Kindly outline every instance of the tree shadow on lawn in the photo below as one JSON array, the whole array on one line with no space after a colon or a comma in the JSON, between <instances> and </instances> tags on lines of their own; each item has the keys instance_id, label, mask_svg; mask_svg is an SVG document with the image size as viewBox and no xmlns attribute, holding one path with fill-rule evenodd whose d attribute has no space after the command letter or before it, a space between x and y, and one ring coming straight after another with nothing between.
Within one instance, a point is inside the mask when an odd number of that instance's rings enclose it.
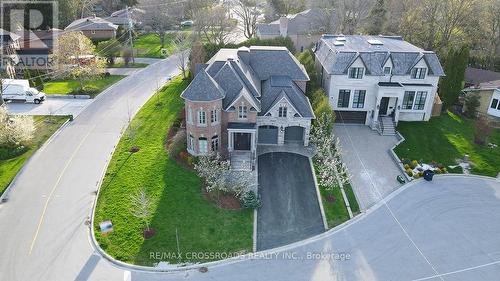
<instances>
[{"instance_id":1,"label":"tree shadow on lawn","mask_svg":"<svg viewBox=\"0 0 500 281\"><path fill-rule=\"evenodd\" d=\"M215 207L204 198L202 192L202 180L192 171L182 167L169 157L164 165L163 181L164 185L158 204L151 221L151 225L156 231L156 235L150 239L144 240L135 258L134 263L144 265L153 265L163 261L171 263L196 262L206 262L218 259L213 257L203 258L194 257L191 253L202 253L217 252L232 253L239 251L249 252L252 248L253 214L252 210L225 210ZM180 249L181 258L174 257ZM154 256L158 253L164 254L158 259Z\"/></svg>"}]
</instances>

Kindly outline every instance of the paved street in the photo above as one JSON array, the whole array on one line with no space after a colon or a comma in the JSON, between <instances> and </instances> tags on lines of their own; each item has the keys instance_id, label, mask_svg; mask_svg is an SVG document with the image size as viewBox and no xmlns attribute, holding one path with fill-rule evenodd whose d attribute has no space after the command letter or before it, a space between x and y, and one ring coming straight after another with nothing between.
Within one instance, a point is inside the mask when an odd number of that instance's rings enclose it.
<instances>
[{"instance_id":1,"label":"paved street","mask_svg":"<svg viewBox=\"0 0 500 281\"><path fill-rule=\"evenodd\" d=\"M0 253L0 280L13 281L39 280L43 281L94 280L123 280L123 272L113 267L99 257L92 255L93 251L89 243L89 229L84 223L90 214L97 183L115 146L119 140L121 132L127 124L128 120L156 90L156 78L160 78L163 84L168 76L177 73L176 61L170 59L152 65L118 82L101 95L45 146L37 152L29 162L14 184L7 203L0 205L0 234L2 246Z\"/></svg>"},{"instance_id":2,"label":"paved street","mask_svg":"<svg viewBox=\"0 0 500 281\"><path fill-rule=\"evenodd\" d=\"M396 192L386 205L380 204L345 226L312 239L308 243L285 248L275 255L271 253L258 259L236 261L229 265L209 267L207 273L192 271L175 274L163 275L132 272L132 280L156 281L163 280L282 280L335 281L339 280L402 281L408 280L451 281L468 281L472 280L497 281L500 273L500 181L474 177L453 176L434 177L434 182L418 181L407 188L403 187Z\"/></svg>"},{"instance_id":3,"label":"paved street","mask_svg":"<svg viewBox=\"0 0 500 281\"><path fill-rule=\"evenodd\" d=\"M325 231L313 177L308 157L291 153L276 152L264 154L258 157L259 181L259 192L262 202L262 207L258 210L257 227L257 250L263 250L285 245L319 234Z\"/></svg>"},{"instance_id":4,"label":"paved street","mask_svg":"<svg viewBox=\"0 0 500 281\"><path fill-rule=\"evenodd\" d=\"M334 134L339 138L342 149L342 159L346 164L352 177L351 182L361 210L365 210L379 201L400 186L396 178L401 173L391 157L388 150L398 142L396 136L382 136L368 127L363 125L342 125L336 124L334 128Z\"/></svg>"},{"instance_id":5,"label":"paved street","mask_svg":"<svg viewBox=\"0 0 500 281\"><path fill-rule=\"evenodd\" d=\"M27 103L15 102L11 102L7 103L7 107L9 114L37 115L69 115L78 116L82 111L87 106L95 100L91 99L81 99L59 98L52 98L49 96L46 101L40 104Z\"/></svg>"}]
</instances>

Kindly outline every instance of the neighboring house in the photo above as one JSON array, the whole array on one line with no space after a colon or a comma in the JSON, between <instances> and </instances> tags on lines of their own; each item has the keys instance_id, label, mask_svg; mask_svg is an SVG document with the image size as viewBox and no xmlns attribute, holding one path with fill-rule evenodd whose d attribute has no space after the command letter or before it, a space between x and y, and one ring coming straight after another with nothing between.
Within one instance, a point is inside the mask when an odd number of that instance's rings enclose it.
<instances>
[{"instance_id":1,"label":"neighboring house","mask_svg":"<svg viewBox=\"0 0 500 281\"><path fill-rule=\"evenodd\" d=\"M217 151L228 157L246 155L251 159L255 158L257 144L277 145L292 144L308 146L311 120L315 117L308 99L304 94L309 78L304 68L285 47L267 47L253 46L249 48L243 47L236 49L222 49L204 65L200 66L194 79L181 96L185 101L188 153L195 155L202 155Z\"/></svg>"},{"instance_id":2,"label":"neighboring house","mask_svg":"<svg viewBox=\"0 0 500 281\"><path fill-rule=\"evenodd\" d=\"M0 70L5 70L5 72L9 78L15 78L16 73L15 69L15 65L19 62L19 58L16 52L19 50L20 46L19 42L20 36L14 33L12 33L3 29L0 29Z\"/></svg>"},{"instance_id":3,"label":"neighboring house","mask_svg":"<svg viewBox=\"0 0 500 281\"><path fill-rule=\"evenodd\" d=\"M481 84L481 83L493 81L498 80L500 80L500 73L488 70L476 68L468 67L465 72L464 81L465 79L465 88L468 88L472 86L476 86Z\"/></svg>"},{"instance_id":4,"label":"neighboring house","mask_svg":"<svg viewBox=\"0 0 500 281\"><path fill-rule=\"evenodd\" d=\"M281 18L270 23L264 24L257 24L256 31L256 36L261 39L270 39L278 37L290 37L297 51L301 51L314 45L320 38L323 33L327 32L331 28L326 25L333 25L332 21L334 13L323 9L316 8L306 10L300 13Z\"/></svg>"},{"instance_id":5,"label":"neighboring house","mask_svg":"<svg viewBox=\"0 0 500 281\"><path fill-rule=\"evenodd\" d=\"M466 94L475 94L479 95L480 99L480 105L477 110L479 115L487 117L492 120L500 122L500 80L494 80L496 81L483 82L478 85L467 88L464 90Z\"/></svg>"},{"instance_id":6,"label":"neighboring house","mask_svg":"<svg viewBox=\"0 0 500 281\"><path fill-rule=\"evenodd\" d=\"M389 135L394 133L394 127L399 120L406 121L427 121L431 117L437 89L439 79L444 73L438 58L434 52L424 50L404 41L398 36L324 35L318 43L315 49L316 63L321 83L329 97L329 101L337 115L336 122L366 124L384 134L386 128Z\"/></svg>"},{"instance_id":7,"label":"neighboring house","mask_svg":"<svg viewBox=\"0 0 500 281\"><path fill-rule=\"evenodd\" d=\"M20 47L17 53L19 57L19 63L15 66L19 69L29 69L48 70L52 68L52 65L50 55L52 51L54 43L54 38L51 36L55 36L60 30L44 30L34 31L26 30L22 32L23 35L20 40Z\"/></svg>"},{"instance_id":8,"label":"neighboring house","mask_svg":"<svg viewBox=\"0 0 500 281\"><path fill-rule=\"evenodd\" d=\"M65 28L65 31L80 31L86 36L95 41L106 40L110 39L115 37L118 26L105 19L94 16L80 19L74 21Z\"/></svg>"},{"instance_id":9,"label":"neighboring house","mask_svg":"<svg viewBox=\"0 0 500 281\"><path fill-rule=\"evenodd\" d=\"M136 8L130 7L113 12L109 17L106 17L106 21L107 20L116 25L121 26L128 27L129 24L133 25L140 24L140 19L144 16L145 12L144 10Z\"/></svg>"}]
</instances>

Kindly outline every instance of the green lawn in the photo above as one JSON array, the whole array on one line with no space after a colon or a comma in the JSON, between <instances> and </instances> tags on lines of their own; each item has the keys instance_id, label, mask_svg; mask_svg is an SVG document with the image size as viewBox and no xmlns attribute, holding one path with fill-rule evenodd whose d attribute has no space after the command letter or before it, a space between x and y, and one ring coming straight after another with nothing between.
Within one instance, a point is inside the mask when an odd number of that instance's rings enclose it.
<instances>
[{"instance_id":1,"label":"green lawn","mask_svg":"<svg viewBox=\"0 0 500 281\"><path fill-rule=\"evenodd\" d=\"M36 152L51 135L69 118L65 116L55 116L51 117L47 116L35 116L34 118L36 129L32 143L29 149L24 153L14 158L4 160L0 160L0 194L2 194L18 172L33 153Z\"/></svg>"},{"instance_id":2,"label":"green lawn","mask_svg":"<svg viewBox=\"0 0 500 281\"><path fill-rule=\"evenodd\" d=\"M65 80L58 80L44 83L44 87L43 92L49 95L54 94L59 94L63 95L70 94L78 94L78 90L80 89L80 82L75 79L67 79ZM120 75L110 75L112 76L97 79L84 82L84 87L89 87L94 89L99 92L103 91L103 90L125 77L126 76Z\"/></svg>"},{"instance_id":3,"label":"green lawn","mask_svg":"<svg viewBox=\"0 0 500 281\"><path fill-rule=\"evenodd\" d=\"M189 82L177 78L161 91L161 107L156 107L157 97L151 98L143 107L132 121L133 137L129 139L129 131L125 132L115 151L105 176L98 199L95 220L96 238L103 249L116 259L134 264L152 265L160 260L150 258L151 252L177 253L176 229L179 237L179 247L182 253L194 252L223 252L230 253L242 251L250 252L252 248L253 218L253 210L233 211L220 209L207 202L202 194L202 183L193 170L188 170L177 164L165 151L165 140L168 129L174 122L178 113L183 107L183 102L179 95ZM154 212L150 220L151 226L157 232L153 238L146 240L142 237L143 221L131 215L128 209L130 202L129 195L143 186L152 201ZM113 232L103 235L98 232L98 223L110 219L114 226ZM165 258L168 262L175 263L185 261L208 261L216 258L202 259L197 258L189 259L184 254L181 260ZM133 146L139 146L140 150L132 155L128 150Z\"/></svg>"},{"instance_id":4,"label":"green lawn","mask_svg":"<svg viewBox=\"0 0 500 281\"><path fill-rule=\"evenodd\" d=\"M112 65L107 65L108 68L143 68L148 66L150 64L144 63L133 63L131 62L127 65L124 64L124 62L119 62Z\"/></svg>"},{"instance_id":5,"label":"green lawn","mask_svg":"<svg viewBox=\"0 0 500 281\"><path fill-rule=\"evenodd\" d=\"M137 49L137 57L160 58L164 58L161 52L161 39L157 34L153 33L147 33L139 36L135 39L134 44L135 49ZM174 37L173 33L167 33L165 37L165 48L170 50L171 46L169 44Z\"/></svg>"},{"instance_id":6,"label":"green lawn","mask_svg":"<svg viewBox=\"0 0 500 281\"><path fill-rule=\"evenodd\" d=\"M422 160L427 163L434 161L447 165L455 165L455 159L459 158L463 158L465 154L469 155L471 160L475 165L473 166L472 173L481 175L496 176L500 171L500 147L494 148L478 145L473 142L474 126L472 120L463 118L450 112L447 112L438 117L433 118L428 122L399 122L397 130L407 139L395 149L396 154L401 158L407 158L411 160ZM500 145L500 129L495 129L487 141Z\"/></svg>"},{"instance_id":7,"label":"green lawn","mask_svg":"<svg viewBox=\"0 0 500 281\"><path fill-rule=\"evenodd\" d=\"M348 220L349 220L349 215L344 201L341 192L340 188L336 187L329 190L322 186L320 186L320 193L322 198L322 202L327 222L329 228L332 228ZM327 200L328 197L332 197L334 200Z\"/></svg>"}]
</instances>

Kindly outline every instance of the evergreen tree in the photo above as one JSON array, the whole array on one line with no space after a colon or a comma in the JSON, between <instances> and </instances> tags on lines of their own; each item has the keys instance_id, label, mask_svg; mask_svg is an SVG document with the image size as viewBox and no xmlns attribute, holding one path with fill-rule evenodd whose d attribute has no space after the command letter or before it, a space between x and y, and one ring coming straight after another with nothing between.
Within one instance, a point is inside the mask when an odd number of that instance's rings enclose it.
<instances>
[{"instance_id":1,"label":"evergreen tree","mask_svg":"<svg viewBox=\"0 0 500 281\"><path fill-rule=\"evenodd\" d=\"M445 108L448 108L456 102L460 93L463 88L464 84L464 80L465 70L468 64L469 52L469 48L466 46L462 46L461 48L456 50L452 48L448 51L448 53L444 67L445 74L446 76L442 78L439 89L439 93L442 100Z\"/></svg>"},{"instance_id":2,"label":"evergreen tree","mask_svg":"<svg viewBox=\"0 0 500 281\"><path fill-rule=\"evenodd\" d=\"M371 35L378 35L383 33L385 24L387 20L387 9L386 9L384 0L377 0L376 2L370 11L367 20L366 32Z\"/></svg>"}]
</instances>

